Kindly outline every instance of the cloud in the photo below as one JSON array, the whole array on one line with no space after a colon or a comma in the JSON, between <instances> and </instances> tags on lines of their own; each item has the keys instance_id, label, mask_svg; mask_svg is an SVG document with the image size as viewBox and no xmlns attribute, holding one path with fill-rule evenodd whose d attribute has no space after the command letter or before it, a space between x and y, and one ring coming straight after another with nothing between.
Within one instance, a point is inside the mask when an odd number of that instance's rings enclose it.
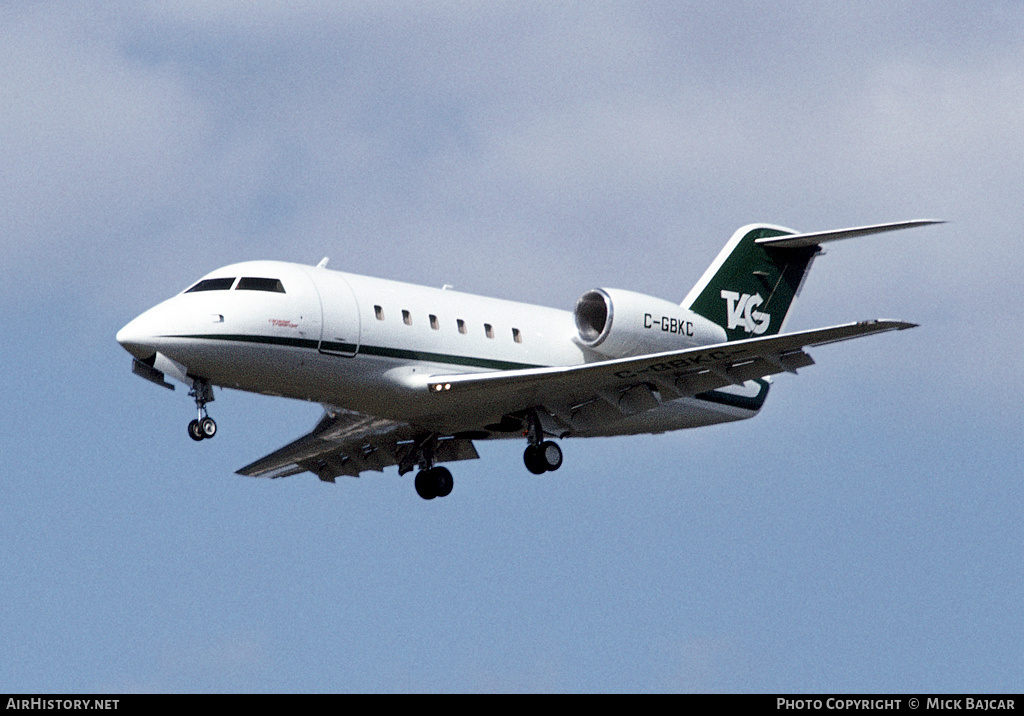
<instances>
[{"instance_id":1,"label":"cloud","mask_svg":"<svg viewBox=\"0 0 1024 716\"><path fill-rule=\"evenodd\" d=\"M74 13L55 12L44 6L38 13L25 15L5 24L0 41L0 60L7 69L0 81L5 100L0 110L0 152L2 156L0 220L0 238L13 284L23 273L55 269L55 276L69 278L63 266L74 263L79 270L93 265L93 256L124 252L130 233L187 194L193 172L190 164L206 123L201 111L174 73L132 65L107 37L82 35Z\"/></svg>"},{"instance_id":2,"label":"cloud","mask_svg":"<svg viewBox=\"0 0 1024 716\"><path fill-rule=\"evenodd\" d=\"M644 9L599 4L586 13L566 6L456 3L335 4L325 11L310 3L155 3L95 20L42 3L5 24L2 58L5 62L2 154L5 202L0 218L9 271L57 274L88 293L91 282L53 266L52 257L68 255L126 288L148 283L156 300L219 264L260 256L311 261L333 253L335 266L417 281L449 281L474 291L490 285L511 298L519 289L543 302L567 305L594 281L680 297L736 226L759 219L810 229L930 215L956 220L976 209L975 190L1010 198L1020 156L1020 46L985 12L965 16L950 8L925 19L878 3L833 16L742 3L727 10L660 4ZM979 277L988 269L965 242L944 253L923 242L924 260L909 270L956 263ZM630 260L634 245L668 257L653 265ZM989 247L999 254L1007 245L991 225ZM557 279L568 265L580 275L571 286ZM1005 43L980 43L981 30L1005 36ZM492 277L468 286L482 270Z\"/></svg>"}]
</instances>

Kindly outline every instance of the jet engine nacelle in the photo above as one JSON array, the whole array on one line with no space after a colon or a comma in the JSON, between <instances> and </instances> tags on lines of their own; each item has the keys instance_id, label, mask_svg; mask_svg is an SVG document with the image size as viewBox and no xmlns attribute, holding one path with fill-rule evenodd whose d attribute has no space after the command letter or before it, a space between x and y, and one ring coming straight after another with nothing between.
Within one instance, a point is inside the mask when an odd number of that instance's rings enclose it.
<instances>
[{"instance_id":1,"label":"jet engine nacelle","mask_svg":"<svg viewBox=\"0 0 1024 716\"><path fill-rule=\"evenodd\" d=\"M724 329L707 319L672 302L626 290L597 288L587 292L577 302L574 314L581 344L611 358L619 358L681 349L727 341Z\"/></svg>"}]
</instances>

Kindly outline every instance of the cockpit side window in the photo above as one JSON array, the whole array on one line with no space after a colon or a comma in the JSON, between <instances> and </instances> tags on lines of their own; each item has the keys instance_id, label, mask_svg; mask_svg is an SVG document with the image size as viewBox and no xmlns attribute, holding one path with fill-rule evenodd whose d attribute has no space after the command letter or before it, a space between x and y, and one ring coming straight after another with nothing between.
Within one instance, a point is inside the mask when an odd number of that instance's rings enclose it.
<instances>
[{"instance_id":1,"label":"cockpit side window","mask_svg":"<svg viewBox=\"0 0 1024 716\"><path fill-rule=\"evenodd\" d=\"M186 293L193 292L220 290L229 290L236 279L232 277L230 278L218 278L204 279L185 291Z\"/></svg>"},{"instance_id":2,"label":"cockpit side window","mask_svg":"<svg viewBox=\"0 0 1024 716\"><path fill-rule=\"evenodd\" d=\"M279 279L269 278L244 277L239 280L236 290L251 290L282 293L286 293L282 283Z\"/></svg>"}]
</instances>

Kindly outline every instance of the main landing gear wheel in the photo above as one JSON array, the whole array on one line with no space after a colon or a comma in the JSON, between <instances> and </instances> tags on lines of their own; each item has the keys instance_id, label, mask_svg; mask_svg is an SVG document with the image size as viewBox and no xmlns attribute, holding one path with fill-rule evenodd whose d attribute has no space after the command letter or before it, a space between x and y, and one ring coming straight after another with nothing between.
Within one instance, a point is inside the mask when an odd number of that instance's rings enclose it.
<instances>
[{"instance_id":1,"label":"main landing gear wheel","mask_svg":"<svg viewBox=\"0 0 1024 716\"><path fill-rule=\"evenodd\" d=\"M524 452L524 463L530 472L537 475L556 470L561 466L563 458L561 448L552 441L544 441L536 445L529 445Z\"/></svg>"},{"instance_id":2,"label":"main landing gear wheel","mask_svg":"<svg viewBox=\"0 0 1024 716\"><path fill-rule=\"evenodd\" d=\"M194 418L188 425L188 433L190 438L197 442L203 440L203 436L199 421Z\"/></svg>"},{"instance_id":3,"label":"main landing gear wheel","mask_svg":"<svg viewBox=\"0 0 1024 716\"><path fill-rule=\"evenodd\" d=\"M421 498L428 500L438 497L447 497L453 489L453 479L449 470L443 467L435 467L419 471L415 479L415 489Z\"/></svg>"},{"instance_id":4,"label":"main landing gear wheel","mask_svg":"<svg viewBox=\"0 0 1024 716\"><path fill-rule=\"evenodd\" d=\"M437 497L446 497L453 491L453 477L449 470L443 467L434 468L435 474L435 484Z\"/></svg>"}]
</instances>

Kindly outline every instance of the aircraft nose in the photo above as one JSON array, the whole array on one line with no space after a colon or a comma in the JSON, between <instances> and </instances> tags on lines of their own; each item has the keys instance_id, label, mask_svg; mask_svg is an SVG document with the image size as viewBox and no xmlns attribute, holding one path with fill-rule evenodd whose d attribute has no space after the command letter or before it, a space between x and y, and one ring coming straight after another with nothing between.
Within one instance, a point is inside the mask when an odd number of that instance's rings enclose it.
<instances>
[{"instance_id":1,"label":"aircraft nose","mask_svg":"<svg viewBox=\"0 0 1024 716\"><path fill-rule=\"evenodd\" d=\"M130 322L117 332L116 337L117 342L136 358L143 360L152 356L156 351L154 344L154 333L149 328L146 314L143 314Z\"/></svg>"}]
</instances>

